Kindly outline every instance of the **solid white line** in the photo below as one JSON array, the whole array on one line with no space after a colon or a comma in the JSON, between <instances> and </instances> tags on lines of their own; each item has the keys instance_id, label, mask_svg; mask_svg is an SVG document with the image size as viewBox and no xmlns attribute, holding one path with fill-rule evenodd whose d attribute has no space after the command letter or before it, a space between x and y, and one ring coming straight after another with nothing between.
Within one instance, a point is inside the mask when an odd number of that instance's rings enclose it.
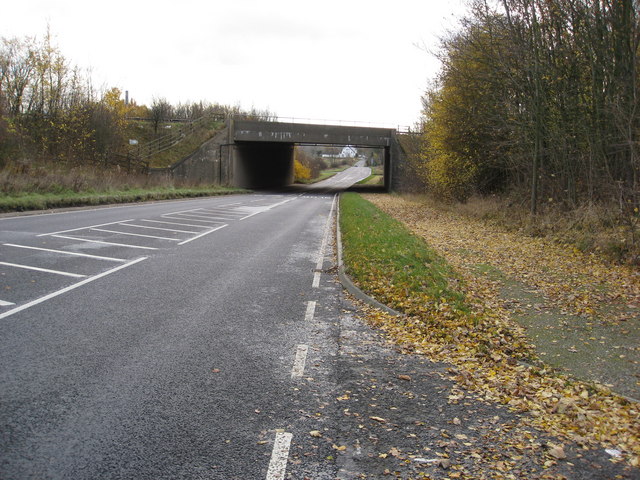
<instances>
[{"instance_id":1,"label":"solid white line","mask_svg":"<svg viewBox=\"0 0 640 480\"><path fill-rule=\"evenodd\" d=\"M312 288L318 288L320 283L320 279L322 267L323 267L325 252L327 246L329 235L331 222L333 214L335 208L337 195L334 194L331 208L327 220L325 224L322 243L319 251L316 266L316 273L315 271L312 284Z\"/></svg>"},{"instance_id":2,"label":"solid white line","mask_svg":"<svg viewBox=\"0 0 640 480\"><path fill-rule=\"evenodd\" d=\"M209 220L200 220L196 218L192 215L180 213L176 214L170 214L162 215L163 218L180 219L182 218L174 218L174 216L183 216L187 217L187 220L191 221L195 221L212 224L213 223L220 223L220 222Z\"/></svg>"},{"instance_id":3,"label":"solid white line","mask_svg":"<svg viewBox=\"0 0 640 480\"><path fill-rule=\"evenodd\" d=\"M296 196L297 197L287 199L283 201L270 205L262 207L257 207L262 209L239 219L239 221L241 221L270 210L279 206L287 203L296 199L296 198L300 197L300 195Z\"/></svg>"},{"instance_id":4,"label":"solid white line","mask_svg":"<svg viewBox=\"0 0 640 480\"><path fill-rule=\"evenodd\" d=\"M181 230L157 227L153 227L144 225L139 225L126 223L122 223L121 225L139 228L150 229L156 230L173 232L194 234L199 232Z\"/></svg>"},{"instance_id":5,"label":"solid white line","mask_svg":"<svg viewBox=\"0 0 640 480\"><path fill-rule=\"evenodd\" d=\"M311 322L313 319L315 311L316 305L316 301L308 301L307 307L305 315L305 322Z\"/></svg>"},{"instance_id":6,"label":"solid white line","mask_svg":"<svg viewBox=\"0 0 640 480\"><path fill-rule=\"evenodd\" d=\"M99 256L81 253L50 249L43 248L23 245L8 244L6 243L3 245L18 248L28 249L42 251L82 257L115 262L126 262L126 260L117 258Z\"/></svg>"},{"instance_id":7,"label":"solid white line","mask_svg":"<svg viewBox=\"0 0 640 480\"><path fill-rule=\"evenodd\" d=\"M229 220L236 220L244 214L240 213L224 213L207 211L204 213L209 213L212 217L213 218L219 218Z\"/></svg>"},{"instance_id":8,"label":"solid white line","mask_svg":"<svg viewBox=\"0 0 640 480\"><path fill-rule=\"evenodd\" d=\"M305 367L308 350L308 345L298 345L295 358L294 363L291 374L291 379L303 377Z\"/></svg>"},{"instance_id":9,"label":"solid white line","mask_svg":"<svg viewBox=\"0 0 640 480\"><path fill-rule=\"evenodd\" d=\"M131 233L119 231L115 231L106 229L95 228L91 228L90 230L116 234L132 236L164 240L180 242L180 239L165 237L155 236L140 234Z\"/></svg>"},{"instance_id":10,"label":"solid white line","mask_svg":"<svg viewBox=\"0 0 640 480\"><path fill-rule=\"evenodd\" d=\"M179 245L183 245L197 239L216 231L226 227L229 226L226 224L209 230L194 237L190 239L184 241L178 244Z\"/></svg>"},{"instance_id":11,"label":"solid white line","mask_svg":"<svg viewBox=\"0 0 640 480\"><path fill-rule=\"evenodd\" d=\"M183 213L171 214L172 215L177 215L184 216L192 218L200 218L209 219L209 220L213 218L212 216L204 215L198 215L197 213L191 212L187 212Z\"/></svg>"},{"instance_id":12,"label":"solid white line","mask_svg":"<svg viewBox=\"0 0 640 480\"><path fill-rule=\"evenodd\" d=\"M283 480L285 476L291 440L293 435L291 433L283 432L277 432L271 458L266 476L266 480Z\"/></svg>"},{"instance_id":13,"label":"solid white line","mask_svg":"<svg viewBox=\"0 0 640 480\"><path fill-rule=\"evenodd\" d=\"M0 307L11 306L16 304L14 303L1 300L0 301Z\"/></svg>"},{"instance_id":14,"label":"solid white line","mask_svg":"<svg viewBox=\"0 0 640 480\"><path fill-rule=\"evenodd\" d=\"M61 295L86 284L133 265L148 258L149 257L141 257L132 261L109 270L57 291L49 294L10 310L0 315L0 319L2 319L19 312L46 301L57 296Z\"/></svg>"},{"instance_id":15,"label":"solid white line","mask_svg":"<svg viewBox=\"0 0 640 480\"><path fill-rule=\"evenodd\" d=\"M59 235L52 235L53 237L58 238L66 239L70 240L81 241L92 243L102 244L121 247L140 249L151 250L158 250L158 248L152 247L134 245L117 243L111 242L101 241L83 238Z\"/></svg>"},{"instance_id":16,"label":"solid white line","mask_svg":"<svg viewBox=\"0 0 640 480\"><path fill-rule=\"evenodd\" d=\"M31 266L11 263L7 262L0 262L0 265L10 266L11 267L42 272L49 273L76 278L86 278L86 275L72 273L54 270Z\"/></svg>"},{"instance_id":17,"label":"solid white line","mask_svg":"<svg viewBox=\"0 0 640 480\"><path fill-rule=\"evenodd\" d=\"M163 224L176 225L191 227L202 228L206 228L206 226L204 225L198 225L181 223L177 222L164 221L150 220L142 219L138 221L141 221L155 223Z\"/></svg>"},{"instance_id":18,"label":"solid white line","mask_svg":"<svg viewBox=\"0 0 640 480\"><path fill-rule=\"evenodd\" d=\"M134 219L129 219L127 220L126 220L101 224L84 227L73 229L66 230L47 233L36 235L39 237L43 236L56 235L58 234L72 232L80 230L89 229L94 227L98 227L116 224L123 222L131 221Z\"/></svg>"}]
</instances>

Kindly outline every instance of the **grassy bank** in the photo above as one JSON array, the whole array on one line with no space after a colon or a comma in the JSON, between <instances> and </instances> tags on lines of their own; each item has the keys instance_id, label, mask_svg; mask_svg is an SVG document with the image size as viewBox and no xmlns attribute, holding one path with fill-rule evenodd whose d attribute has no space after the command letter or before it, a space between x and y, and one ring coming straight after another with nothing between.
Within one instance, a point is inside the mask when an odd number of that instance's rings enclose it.
<instances>
[{"instance_id":1,"label":"grassy bank","mask_svg":"<svg viewBox=\"0 0 640 480\"><path fill-rule=\"evenodd\" d=\"M62 163L46 162L17 163L0 170L0 212L21 211L120 203L219 195L242 192L244 190L210 185L188 185L166 176L153 176L142 174L128 174L113 168L107 169L94 166L70 166Z\"/></svg>"},{"instance_id":2,"label":"grassy bank","mask_svg":"<svg viewBox=\"0 0 640 480\"><path fill-rule=\"evenodd\" d=\"M243 192L244 190L217 186L202 186L178 188L170 187L138 188L125 190L95 191L89 191L79 192L69 191L58 193L24 193L9 195L0 195L0 212L7 212L37 210L71 207L140 202L145 201L162 200L197 197L224 195Z\"/></svg>"},{"instance_id":3,"label":"grassy bank","mask_svg":"<svg viewBox=\"0 0 640 480\"><path fill-rule=\"evenodd\" d=\"M514 299L509 302L499 296L494 271L493 259L482 252L483 245L491 245L508 258L504 265L518 265L526 259L525 253L513 249L519 242L531 250L524 240L509 242L510 248L498 242L506 238L506 234L482 229L466 220L458 221L446 212L428 209L425 205L389 195L368 196L379 208L354 193L341 196L341 226L347 272L361 288L380 301L405 314L399 317L371 309L365 309L365 318L374 326L383 330L407 352L423 354L434 360L452 364L450 371L461 387L487 400L498 402L520 413L523 428L533 426L588 448L614 448L623 452L622 458L637 467L640 463L640 443L636 434L640 427L637 404L614 394L601 383L579 380L549 366L542 361L526 332L514 317ZM560 259L546 247L532 250L531 259L536 266L547 261L560 265ZM569 355L575 355L580 346L568 344L572 339L559 333L552 339ZM579 301L575 309L566 306L554 320L556 328L569 321L568 313L584 306ZM568 294L571 299L582 299L582 292ZM631 335L631 328L621 325L626 335ZM598 342L587 337L585 341L592 346ZM530 276L535 271L527 267L524 272ZM549 267L540 273L548 275ZM528 307L547 308L536 304ZM571 275L573 265L566 272Z\"/></svg>"}]
</instances>

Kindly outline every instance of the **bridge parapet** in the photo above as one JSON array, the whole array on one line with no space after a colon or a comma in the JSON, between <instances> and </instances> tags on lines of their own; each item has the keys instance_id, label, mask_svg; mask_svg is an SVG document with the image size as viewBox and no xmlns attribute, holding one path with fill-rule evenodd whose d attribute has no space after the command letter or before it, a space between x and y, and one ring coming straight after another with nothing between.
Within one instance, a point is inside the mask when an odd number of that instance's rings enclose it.
<instances>
[{"instance_id":1,"label":"bridge parapet","mask_svg":"<svg viewBox=\"0 0 640 480\"><path fill-rule=\"evenodd\" d=\"M237 120L233 122L232 137L234 142L272 142L302 144L324 144L347 145L374 147L391 147L395 133L394 129L363 127L322 125L259 121L249 120Z\"/></svg>"}]
</instances>

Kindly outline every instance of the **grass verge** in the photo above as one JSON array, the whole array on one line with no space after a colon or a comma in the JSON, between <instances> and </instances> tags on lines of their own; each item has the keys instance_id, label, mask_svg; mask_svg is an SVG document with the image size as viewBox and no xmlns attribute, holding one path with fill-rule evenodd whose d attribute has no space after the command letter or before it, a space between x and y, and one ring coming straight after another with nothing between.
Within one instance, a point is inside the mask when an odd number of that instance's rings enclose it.
<instances>
[{"instance_id":1,"label":"grass verge","mask_svg":"<svg viewBox=\"0 0 640 480\"><path fill-rule=\"evenodd\" d=\"M450 371L461 386L485 400L499 402L520 413L522 425L535 427L587 448L602 447L613 448L623 453L615 461L625 460L633 467L640 466L640 418L638 404L616 395L600 384L581 381L554 371L535 358L535 351L522 329L511 317L509 313L487 290L486 284L475 281L473 276L465 276L464 282L452 267L420 238L412 234L405 226L354 193L341 196L341 229L347 273L365 292L406 315L396 317L371 309L366 311L366 319L374 326L383 330L408 352L423 354L436 361L452 364ZM558 458L549 458L545 464L552 465ZM521 360L536 360L533 364Z\"/></svg>"},{"instance_id":2,"label":"grass verge","mask_svg":"<svg viewBox=\"0 0 640 480\"><path fill-rule=\"evenodd\" d=\"M146 189L138 189L116 190L101 192L90 191L82 192L76 192L70 191L58 193L20 193L9 195L0 195L0 212L6 212L40 210L59 208L136 202L210 196L223 195L246 192L242 189L214 186L204 186L184 188L161 187Z\"/></svg>"},{"instance_id":3,"label":"grass verge","mask_svg":"<svg viewBox=\"0 0 640 480\"><path fill-rule=\"evenodd\" d=\"M445 302L454 306L458 310L467 311L463 295L450 287L460 281L448 264L419 238L413 235L399 222L383 212L354 192L341 195L341 228L345 245L345 262L348 274L358 281L363 288L382 302L393 308L404 310L408 306L402 299L410 295L425 295L437 302ZM398 296L397 288L401 290L402 296Z\"/></svg>"}]
</instances>

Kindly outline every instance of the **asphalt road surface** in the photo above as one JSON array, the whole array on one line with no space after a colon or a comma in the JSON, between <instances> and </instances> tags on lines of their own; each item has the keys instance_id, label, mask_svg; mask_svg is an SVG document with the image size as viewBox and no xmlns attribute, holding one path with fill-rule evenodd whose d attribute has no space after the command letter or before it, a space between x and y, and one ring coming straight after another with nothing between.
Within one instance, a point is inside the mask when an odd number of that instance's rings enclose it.
<instances>
[{"instance_id":1,"label":"asphalt road surface","mask_svg":"<svg viewBox=\"0 0 640 480\"><path fill-rule=\"evenodd\" d=\"M306 360L324 354L309 350L310 332L321 317L336 315L333 277L322 273L332 259L330 219L335 209L335 192L367 176L370 169L356 167L304 193L260 194L102 208L0 219L0 420L0 479L40 478L91 479L102 478L281 478L286 468L287 455L298 415L289 398L307 371Z\"/></svg>"},{"instance_id":2,"label":"asphalt road surface","mask_svg":"<svg viewBox=\"0 0 640 480\"><path fill-rule=\"evenodd\" d=\"M357 166L307 191L282 194L258 194L100 208L0 219L0 479L325 479L382 478L393 472L396 478L418 478L416 471L430 467L434 478L445 478L448 472L435 462L441 454L460 462L475 462L479 449L494 449L500 425L514 416L500 409L470 401L450 403L453 383L446 379L448 367L397 353L354 317L355 310L335 278L332 223L336 208L336 192L370 173ZM563 470L567 478L604 478L600 474L626 473L591 456L581 463L566 446L579 477ZM449 453L450 443L442 443L444 430L469 437ZM487 433L474 444L471 432L483 432ZM592 470L597 461L605 470Z\"/></svg>"}]
</instances>

